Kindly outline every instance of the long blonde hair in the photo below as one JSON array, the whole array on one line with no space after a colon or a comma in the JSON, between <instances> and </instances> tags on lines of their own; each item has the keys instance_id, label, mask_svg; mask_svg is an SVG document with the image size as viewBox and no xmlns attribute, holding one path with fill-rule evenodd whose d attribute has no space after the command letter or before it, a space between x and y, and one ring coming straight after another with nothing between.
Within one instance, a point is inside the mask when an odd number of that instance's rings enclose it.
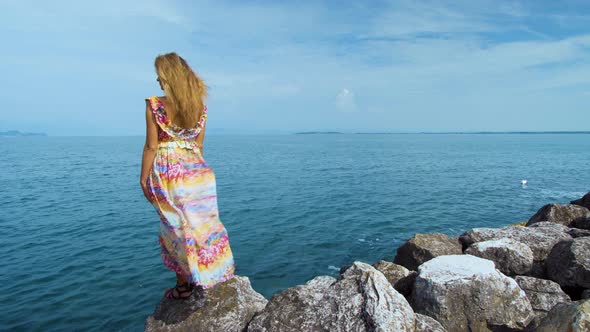
<instances>
[{"instance_id":1,"label":"long blonde hair","mask_svg":"<svg viewBox=\"0 0 590 332\"><path fill-rule=\"evenodd\" d=\"M175 52L169 53L157 56L155 60L155 68L166 96L166 105L168 109L173 108L175 116L173 120L176 125L183 128L193 128L196 124L202 113L204 106L204 100L206 100L208 87L204 82L190 67L186 61Z\"/></svg>"}]
</instances>

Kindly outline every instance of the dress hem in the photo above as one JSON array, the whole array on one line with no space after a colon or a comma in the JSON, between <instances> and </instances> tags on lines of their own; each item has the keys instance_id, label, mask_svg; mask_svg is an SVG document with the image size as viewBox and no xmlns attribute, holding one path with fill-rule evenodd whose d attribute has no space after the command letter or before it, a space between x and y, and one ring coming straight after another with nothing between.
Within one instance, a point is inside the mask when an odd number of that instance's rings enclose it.
<instances>
[{"instance_id":1,"label":"dress hem","mask_svg":"<svg viewBox=\"0 0 590 332\"><path fill-rule=\"evenodd\" d=\"M203 284L199 282L194 282L193 283L191 275L186 278L190 281L189 282L197 286L201 286L204 289L208 289L213 287L220 283L222 283L232 279L235 277L235 273L232 273L218 280L213 284L207 285L208 284ZM180 274L186 276L186 275L182 269L176 264L171 263L167 258L162 255L164 265L169 269L178 274Z\"/></svg>"}]
</instances>

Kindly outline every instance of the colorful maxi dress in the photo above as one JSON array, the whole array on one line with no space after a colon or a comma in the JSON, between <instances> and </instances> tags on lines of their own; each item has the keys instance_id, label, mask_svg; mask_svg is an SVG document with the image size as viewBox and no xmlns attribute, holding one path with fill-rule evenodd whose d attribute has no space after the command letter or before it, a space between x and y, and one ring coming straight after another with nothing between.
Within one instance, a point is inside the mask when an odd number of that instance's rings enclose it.
<instances>
[{"instance_id":1,"label":"colorful maxi dress","mask_svg":"<svg viewBox=\"0 0 590 332\"><path fill-rule=\"evenodd\" d=\"M204 288L210 288L216 284L233 278L235 269L233 255L229 243L228 232L219 218L217 200L215 175L204 159L196 140L204 125L207 115L206 105L199 121L194 128L187 129L176 126L168 119L163 102L153 95L149 101L158 126L158 147L153 166L147 181L152 202L160 218L159 240L163 262L170 269L187 277L189 281Z\"/></svg>"}]
</instances>

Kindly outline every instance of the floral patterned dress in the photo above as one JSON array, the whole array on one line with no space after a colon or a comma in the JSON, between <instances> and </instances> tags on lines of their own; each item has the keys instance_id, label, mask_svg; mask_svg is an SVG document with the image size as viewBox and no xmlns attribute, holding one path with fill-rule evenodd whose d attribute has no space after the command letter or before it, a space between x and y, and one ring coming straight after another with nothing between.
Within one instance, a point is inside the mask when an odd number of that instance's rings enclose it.
<instances>
[{"instance_id":1,"label":"floral patterned dress","mask_svg":"<svg viewBox=\"0 0 590 332\"><path fill-rule=\"evenodd\" d=\"M217 200L215 175L204 159L196 140L204 125L207 117L206 105L200 119L194 128L185 129L174 125L168 118L162 101L157 96L151 96L149 101L158 126L158 148L147 183L150 193L152 203L160 218L159 240L163 262L168 268L187 277L189 281L204 288L209 288L219 283L233 278L235 269L233 256L229 243L228 232L219 219Z\"/></svg>"}]
</instances>

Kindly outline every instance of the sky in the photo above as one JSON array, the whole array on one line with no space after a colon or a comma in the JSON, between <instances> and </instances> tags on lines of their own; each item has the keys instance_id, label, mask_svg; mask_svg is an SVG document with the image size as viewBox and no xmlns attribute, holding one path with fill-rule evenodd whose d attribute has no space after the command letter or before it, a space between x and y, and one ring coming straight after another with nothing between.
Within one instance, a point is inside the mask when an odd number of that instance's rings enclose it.
<instances>
[{"instance_id":1,"label":"sky","mask_svg":"<svg viewBox=\"0 0 590 332\"><path fill-rule=\"evenodd\" d=\"M210 87L208 101L208 133L270 133L325 130L352 132L496 131L590 131L590 1L514 1L484 0L424 1L190 1L150 0L52 1L0 0L0 35L3 45L0 55L1 88L0 131L44 132L50 135L145 135L145 97L163 94L156 80L154 60L157 55L175 51L183 57Z\"/></svg>"}]
</instances>

